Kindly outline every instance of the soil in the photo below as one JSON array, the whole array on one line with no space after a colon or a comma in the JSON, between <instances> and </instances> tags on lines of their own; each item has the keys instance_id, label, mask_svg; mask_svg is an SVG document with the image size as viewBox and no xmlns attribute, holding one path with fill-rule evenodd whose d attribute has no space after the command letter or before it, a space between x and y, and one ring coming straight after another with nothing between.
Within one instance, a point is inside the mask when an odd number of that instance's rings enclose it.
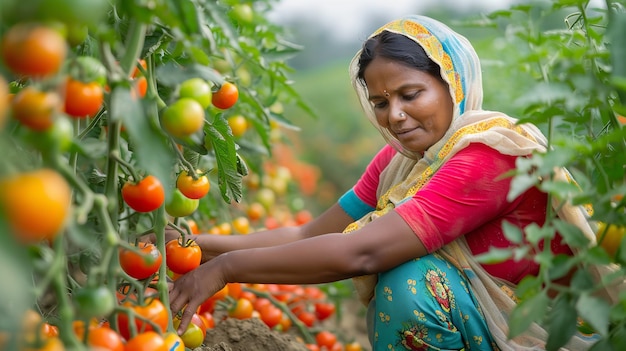
<instances>
[{"instance_id":1,"label":"soil","mask_svg":"<svg viewBox=\"0 0 626 351\"><path fill-rule=\"evenodd\" d=\"M203 346L194 350L197 351L309 351L296 333L287 333L270 330L259 318L253 318L241 320L233 318L227 318L217 322L214 328L208 330ZM357 300L352 301L344 301L341 316L325 322L320 328L330 330L337 334L340 341L347 342L358 341L363 347L363 351L370 350L365 323L365 309Z\"/></svg>"}]
</instances>

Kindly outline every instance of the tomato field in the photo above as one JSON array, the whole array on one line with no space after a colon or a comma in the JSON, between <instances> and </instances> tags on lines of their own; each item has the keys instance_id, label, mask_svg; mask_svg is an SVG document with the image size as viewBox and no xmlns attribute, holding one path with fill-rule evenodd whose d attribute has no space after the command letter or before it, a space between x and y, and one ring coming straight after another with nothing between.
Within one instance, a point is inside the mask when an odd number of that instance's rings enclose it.
<instances>
[{"instance_id":1,"label":"tomato field","mask_svg":"<svg viewBox=\"0 0 626 351\"><path fill-rule=\"evenodd\" d=\"M342 318L341 299L353 294L346 285L324 286L230 283L200 306L186 332L179 336L174 332L180 320L169 309L167 282L194 269L201 263L202 252L186 235L244 235L260 229L303 224L313 217L298 195L316 192L315 166L294 160L284 149L290 133L299 129L285 114L286 107L311 115L315 113L292 86L288 61L301 47L287 40L283 28L266 19L274 1L199 0L195 1L159 0L4 0L0 12L0 189L0 269L5 280L0 289L0 350L186 350L212 346L205 342L221 323L253 319L277 334L292 337L295 350L357 351L369 349L352 334L338 332L329 321ZM555 1L551 6L520 5L488 15L480 25L507 28L507 44L518 49L502 64L525 77L517 101L522 120L536 122L548 135L553 149L520 165L513 192L535 185L550 195L593 207L600 246L588 246L577 232L553 218L542 228L530 228L531 246L559 231L581 254L571 258L540 256L543 275L523 281L519 293L522 302L518 313L511 316L511 334L521 333L533 322L544 323L551 334L549 346L556 351L576 330L576 317L584 317L585 331L600 335L595 351L626 349L626 295L612 306L594 297L588 276L581 274L570 287L556 287L557 297L547 296L551 280L573 267L610 263L618 268L616 276L606 277L605 285L623 279L622 264L626 262L624 195L626 88L626 11L620 2L607 1L604 10L592 11L585 1ZM579 186L536 180L558 165L571 168ZM565 29L542 29L541 22L549 16L567 19ZM491 253L485 260L495 260L529 251L521 242L518 250ZM166 226L181 232L183 240L165 242ZM155 245L141 240L147 235L155 235Z\"/></svg>"}]
</instances>

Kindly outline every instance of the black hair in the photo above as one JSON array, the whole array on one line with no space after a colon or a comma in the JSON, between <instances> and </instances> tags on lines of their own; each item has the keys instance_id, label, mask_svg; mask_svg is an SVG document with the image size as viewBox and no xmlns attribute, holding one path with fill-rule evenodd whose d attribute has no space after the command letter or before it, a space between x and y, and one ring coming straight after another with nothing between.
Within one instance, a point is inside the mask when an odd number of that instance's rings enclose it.
<instances>
[{"instance_id":1,"label":"black hair","mask_svg":"<svg viewBox=\"0 0 626 351\"><path fill-rule=\"evenodd\" d=\"M440 66L428 57L421 45L403 35L387 31L384 31L379 34L365 41L363 45L361 54L358 63L359 67L357 76L360 81L365 85L364 73L369 64L377 57L381 57L386 58L427 73L441 80Z\"/></svg>"}]
</instances>

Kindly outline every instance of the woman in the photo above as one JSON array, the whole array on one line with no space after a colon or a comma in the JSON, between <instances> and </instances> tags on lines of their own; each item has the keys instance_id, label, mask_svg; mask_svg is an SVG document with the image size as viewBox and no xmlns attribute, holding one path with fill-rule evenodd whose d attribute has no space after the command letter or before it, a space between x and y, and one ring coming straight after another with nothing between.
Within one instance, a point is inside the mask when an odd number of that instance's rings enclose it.
<instances>
[{"instance_id":1,"label":"woman","mask_svg":"<svg viewBox=\"0 0 626 351\"><path fill-rule=\"evenodd\" d=\"M546 333L534 325L529 336L508 341L505 314L515 305L509 291L525 276L537 273L539 267L530 259L487 265L478 264L474 257L492 247L512 247L501 229L504 222L523 228L532 223L542 224L546 218L547 195L533 188L512 199L508 198L511 179L502 175L515 168L516 159L545 149L545 139L536 127L528 125L517 125L515 120L503 114L481 110L482 90L479 59L468 41L441 23L423 16L410 16L384 25L368 39L352 61L350 68L354 87L366 113L388 143L374 158L357 184L318 218L300 227L286 227L244 236L196 236L196 240L203 250L205 263L173 283L170 289L172 312L185 308L181 329L186 326L197 306L229 282L305 284L322 283L352 278L363 302L368 305L368 329L374 350L495 350L542 349ZM571 254L570 249L557 237L552 243L552 252ZM584 214L575 208L570 213L585 226ZM587 344L577 339L571 343L572 349L584 349Z\"/></svg>"}]
</instances>

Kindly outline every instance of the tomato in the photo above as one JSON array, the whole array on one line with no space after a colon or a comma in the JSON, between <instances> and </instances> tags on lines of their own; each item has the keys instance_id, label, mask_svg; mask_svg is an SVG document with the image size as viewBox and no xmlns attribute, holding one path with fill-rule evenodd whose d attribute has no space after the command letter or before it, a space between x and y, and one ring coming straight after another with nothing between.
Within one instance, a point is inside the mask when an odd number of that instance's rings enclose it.
<instances>
[{"instance_id":1,"label":"tomato","mask_svg":"<svg viewBox=\"0 0 626 351\"><path fill-rule=\"evenodd\" d=\"M225 222L221 222L223 223L218 224L219 234L222 235L230 235L232 232L232 227L231 223Z\"/></svg>"},{"instance_id":2,"label":"tomato","mask_svg":"<svg viewBox=\"0 0 626 351\"><path fill-rule=\"evenodd\" d=\"M245 298L239 298L236 302L228 311L228 316L239 319L246 319L252 316L253 309L253 305L251 301Z\"/></svg>"},{"instance_id":3,"label":"tomato","mask_svg":"<svg viewBox=\"0 0 626 351\"><path fill-rule=\"evenodd\" d=\"M270 303L270 304L264 306L259 310L261 320L270 328L280 324L282 317L283 313L281 309L274 305L275 304Z\"/></svg>"},{"instance_id":4,"label":"tomato","mask_svg":"<svg viewBox=\"0 0 626 351\"><path fill-rule=\"evenodd\" d=\"M77 56L70 64L69 71L74 79L84 82L95 82L104 87L106 84L107 73L106 68L97 58L90 56Z\"/></svg>"},{"instance_id":5,"label":"tomato","mask_svg":"<svg viewBox=\"0 0 626 351\"><path fill-rule=\"evenodd\" d=\"M11 102L11 107L14 118L24 125L34 130L41 131L48 129L53 125L53 121L56 116L61 110L62 106L62 102L59 96L56 92L48 91L42 91L32 86L28 86L15 95Z\"/></svg>"},{"instance_id":6,"label":"tomato","mask_svg":"<svg viewBox=\"0 0 626 351\"><path fill-rule=\"evenodd\" d=\"M166 263L169 269L175 273L180 274L184 274L200 266L202 255L201 249L195 241L189 239L184 245L178 240L171 240L166 245Z\"/></svg>"},{"instance_id":7,"label":"tomato","mask_svg":"<svg viewBox=\"0 0 626 351\"><path fill-rule=\"evenodd\" d=\"M317 344L321 347L325 347L329 349L330 349L334 346L337 341L337 336L331 332L326 330L322 330L316 334L316 340Z\"/></svg>"},{"instance_id":8,"label":"tomato","mask_svg":"<svg viewBox=\"0 0 626 351\"><path fill-rule=\"evenodd\" d=\"M104 91L102 86L98 83L94 81L90 82L84 82L70 78L66 79L65 92L65 112L72 117L81 118L94 116L102 107L104 99Z\"/></svg>"},{"instance_id":9,"label":"tomato","mask_svg":"<svg viewBox=\"0 0 626 351\"><path fill-rule=\"evenodd\" d=\"M332 315L333 315L336 309L336 307L334 303L328 302L318 302L314 304L315 314L317 319L321 321L326 319Z\"/></svg>"},{"instance_id":10,"label":"tomato","mask_svg":"<svg viewBox=\"0 0 626 351\"><path fill-rule=\"evenodd\" d=\"M248 4L237 4L233 6L232 11L232 15L235 20L239 22L245 23L249 23L252 22L254 14L253 13L252 7Z\"/></svg>"},{"instance_id":11,"label":"tomato","mask_svg":"<svg viewBox=\"0 0 626 351\"><path fill-rule=\"evenodd\" d=\"M147 332L140 333L128 340L125 346L125 351L169 351L166 347L165 341L161 335L153 331L145 331Z\"/></svg>"},{"instance_id":12,"label":"tomato","mask_svg":"<svg viewBox=\"0 0 626 351\"><path fill-rule=\"evenodd\" d=\"M215 321L214 317L212 313L208 311L204 311L204 312L199 314L199 315L203 322L205 326L205 329L211 329L215 327Z\"/></svg>"},{"instance_id":13,"label":"tomato","mask_svg":"<svg viewBox=\"0 0 626 351\"><path fill-rule=\"evenodd\" d=\"M65 59L67 52L67 46L65 40L60 33L53 29L45 26L27 23L18 23L10 28L4 35L0 44L0 54L6 66L13 72L19 75L42 77L50 76L58 72Z\"/></svg>"},{"instance_id":14,"label":"tomato","mask_svg":"<svg viewBox=\"0 0 626 351\"><path fill-rule=\"evenodd\" d=\"M18 241L25 243L32 243L44 240L52 240L61 232L65 225L71 207L71 188L65 179L60 174L53 170L45 168L25 173L16 174L0 180L0 209L5 213L7 221Z\"/></svg>"},{"instance_id":15,"label":"tomato","mask_svg":"<svg viewBox=\"0 0 626 351\"><path fill-rule=\"evenodd\" d=\"M186 219L187 224L192 234L199 234L200 232L199 226L198 225L196 221L192 219Z\"/></svg>"},{"instance_id":16,"label":"tomato","mask_svg":"<svg viewBox=\"0 0 626 351\"><path fill-rule=\"evenodd\" d=\"M308 327L312 327L315 324L316 318L314 314L310 312L306 311L302 311L297 314L296 315L297 318Z\"/></svg>"},{"instance_id":17,"label":"tomato","mask_svg":"<svg viewBox=\"0 0 626 351\"><path fill-rule=\"evenodd\" d=\"M131 96L135 98L139 97L141 98L145 97L147 92L148 86L147 78L143 76L140 76L140 77L133 79L132 84Z\"/></svg>"},{"instance_id":18,"label":"tomato","mask_svg":"<svg viewBox=\"0 0 626 351\"><path fill-rule=\"evenodd\" d=\"M127 205L138 212L150 212L155 210L161 206L164 202L165 196L164 189L160 181L155 177L150 174L137 183L130 182L126 182L122 188L122 196Z\"/></svg>"},{"instance_id":19,"label":"tomato","mask_svg":"<svg viewBox=\"0 0 626 351\"><path fill-rule=\"evenodd\" d=\"M181 337L177 334L173 332L168 332L164 334L164 338L166 349L168 351L185 351L185 346L184 342Z\"/></svg>"},{"instance_id":20,"label":"tomato","mask_svg":"<svg viewBox=\"0 0 626 351\"><path fill-rule=\"evenodd\" d=\"M123 340L120 334L113 330L108 327L97 327L90 330L88 334L87 345L94 349L100 349L110 351L124 351L125 348Z\"/></svg>"},{"instance_id":21,"label":"tomato","mask_svg":"<svg viewBox=\"0 0 626 351\"><path fill-rule=\"evenodd\" d=\"M246 213L248 217L251 221L256 221L260 219L264 216L265 216L265 209L263 205L262 205L258 202L254 202L250 204L246 210Z\"/></svg>"},{"instance_id":22,"label":"tomato","mask_svg":"<svg viewBox=\"0 0 626 351\"><path fill-rule=\"evenodd\" d=\"M276 196L275 192L271 189L266 187L262 187L264 188L259 189L256 194L256 201L263 205L268 212L274 205L276 201Z\"/></svg>"},{"instance_id":23,"label":"tomato","mask_svg":"<svg viewBox=\"0 0 626 351\"><path fill-rule=\"evenodd\" d=\"M209 192L210 188L210 181L206 175L198 175L196 179L189 175L187 171L183 171L177 176L176 186L185 197L192 199L199 199L205 196Z\"/></svg>"},{"instance_id":24,"label":"tomato","mask_svg":"<svg viewBox=\"0 0 626 351\"><path fill-rule=\"evenodd\" d=\"M233 106L237 102L239 94L238 89L233 83L228 82L224 82L221 86L218 91L213 94L212 100L212 104L216 107L220 109L227 109Z\"/></svg>"},{"instance_id":25,"label":"tomato","mask_svg":"<svg viewBox=\"0 0 626 351\"><path fill-rule=\"evenodd\" d=\"M154 244L143 242L139 242L138 245L139 252L124 248L120 249L119 258L121 267L127 274L136 279L145 279L150 277L158 271L162 261L162 257L156 246Z\"/></svg>"},{"instance_id":26,"label":"tomato","mask_svg":"<svg viewBox=\"0 0 626 351\"><path fill-rule=\"evenodd\" d=\"M186 348L194 349L202 345L204 338L203 332L199 326L193 323L189 323L184 333L180 336L183 341ZM180 324L180 319L176 318L173 321L174 328L177 329Z\"/></svg>"},{"instance_id":27,"label":"tomato","mask_svg":"<svg viewBox=\"0 0 626 351\"><path fill-rule=\"evenodd\" d=\"M228 295L234 299L238 299L242 293L243 289L242 283L227 283L228 291Z\"/></svg>"},{"instance_id":28,"label":"tomato","mask_svg":"<svg viewBox=\"0 0 626 351\"><path fill-rule=\"evenodd\" d=\"M135 319L135 324L139 333L154 330L151 324L144 321L141 318L152 321L154 323L160 328L159 332L163 332L167 329L169 318L169 314L168 310L162 302L155 298L151 298L143 305L138 305L128 301L124 302L122 306L133 310L137 317ZM128 314L124 312L117 313L117 320L119 332L124 338L129 339L131 331L130 332L129 318Z\"/></svg>"},{"instance_id":29,"label":"tomato","mask_svg":"<svg viewBox=\"0 0 626 351\"><path fill-rule=\"evenodd\" d=\"M624 227L613 225L609 225L609 229L606 229L606 224L602 222L598 223L598 227L596 235L598 243L610 256L614 256L621 245L621 243L626 233L626 228Z\"/></svg>"},{"instance_id":30,"label":"tomato","mask_svg":"<svg viewBox=\"0 0 626 351\"><path fill-rule=\"evenodd\" d=\"M104 286L88 287L84 287L73 293L72 297L76 307L78 316L84 319L88 319L97 317L101 318L109 315L113 310L116 304L115 297L108 287L103 285Z\"/></svg>"},{"instance_id":31,"label":"tomato","mask_svg":"<svg viewBox=\"0 0 626 351\"><path fill-rule=\"evenodd\" d=\"M28 347L23 347L19 350L22 351L62 351L66 350L61 340L57 337L53 337L48 339L44 341L41 342L44 344L39 347L34 348Z\"/></svg>"},{"instance_id":32,"label":"tomato","mask_svg":"<svg viewBox=\"0 0 626 351\"><path fill-rule=\"evenodd\" d=\"M55 337L59 336L59 330L57 326L44 322L41 327L41 332L44 337L48 338Z\"/></svg>"},{"instance_id":33,"label":"tomato","mask_svg":"<svg viewBox=\"0 0 626 351\"><path fill-rule=\"evenodd\" d=\"M312 220L313 216L310 211L304 209L299 211L295 214L295 220L298 225L301 225L306 223Z\"/></svg>"},{"instance_id":34,"label":"tomato","mask_svg":"<svg viewBox=\"0 0 626 351\"><path fill-rule=\"evenodd\" d=\"M363 350L361 344L355 341L347 344L345 344L344 351L361 351Z\"/></svg>"},{"instance_id":35,"label":"tomato","mask_svg":"<svg viewBox=\"0 0 626 351\"><path fill-rule=\"evenodd\" d=\"M207 81L201 78L191 78L181 83L179 87L179 98L190 98L195 100L205 109L211 105L213 92L212 92L211 87Z\"/></svg>"},{"instance_id":36,"label":"tomato","mask_svg":"<svg viewBox=\"0 0 626 351\"><path fill-rule=\"evenodd\" d=\"M305 344L306 348L310 351L320 351L320 347L318 345L314 344Z\"/></svg>"},{"instance_id":37,"label":"tomato","mask_svg":"<svg viewBox=\"0 0 626 351\"><path fill-rule=\"evenodd\" d=\"M182 194L181 190L174 189L172 196L169 202L165 205L165 209L168 214L173 217L183 217L188 216L194 213L197 209L199 205L199 199L191 199Z\"/></svg>"},{"instance_id":38,"label":"tomato","mask_svg":"<svg viewBox=\"0 0 626 351\"><path fill-rule=\"evenodd\" d=\"M248 122L246 118L244 116L240 115L235 115L228 118L227 121L231 129L232 133L234 137L239 137L243 135L247 131L248 127Z\"/></svg>"},{"instance_id":39,"label":"tomato","mask_svg":"<svg viewBox=\"0 0 626 351\"><path fill-rule=\"evenodd\" d=\"M47 129L42 131L30 130L26 130L24 138L34 146L38 150L43 153L49 153L66 152L71 148L74 136L74 130L73 123L67 118L63 116L54 119L52 126Z\"/></svg>"},{"instance_id":40,"label":"tomato","mask_svg":"<svg viewBox=\"0 0 626 351\"><path fill-rule=\"evenodd\" d=\"M279 326L280 330L284 332L288 331L291 327L293 322L288 314L284 313L283 312L281 319L279 323Z\"/></svg>"},{"instance_id":41,"label":"tomato","mask_svg":"<svg viewBox=\"0 0 626 351\"><path fill-rule=\"evenodd\" d=\"M175 137L183 138L191 135L202 129L205 121L205 115L204 110L201 104L192 98L181 98L165 108L161 116L161 125L166 132Z\"/></svg>"},{"instance_id":42,"label":"tomato","mask_svg":"<svg viewBox=\"0 0 626 351\"><path fill-rule=\"evenodd\" d=\"M243 216L238 216L232 220L232 226L235 231L241 234L248 234L250 231L250 223L247 217Z\"/></svg>"},{"instance_id":43,"label":"tomato","mask_svg":"<svg viewBox=\"0 0 626 351\"><path fill-rule=\"evenodd\" d=\"M147 63L145 59L139 59L137 63L133 69L131 73L131 78L136 78L142 76L143 76L142 70L138 67L140 67L145 71L147 71L148 67L147 68Z\"/></svg>"}]
</instances>

